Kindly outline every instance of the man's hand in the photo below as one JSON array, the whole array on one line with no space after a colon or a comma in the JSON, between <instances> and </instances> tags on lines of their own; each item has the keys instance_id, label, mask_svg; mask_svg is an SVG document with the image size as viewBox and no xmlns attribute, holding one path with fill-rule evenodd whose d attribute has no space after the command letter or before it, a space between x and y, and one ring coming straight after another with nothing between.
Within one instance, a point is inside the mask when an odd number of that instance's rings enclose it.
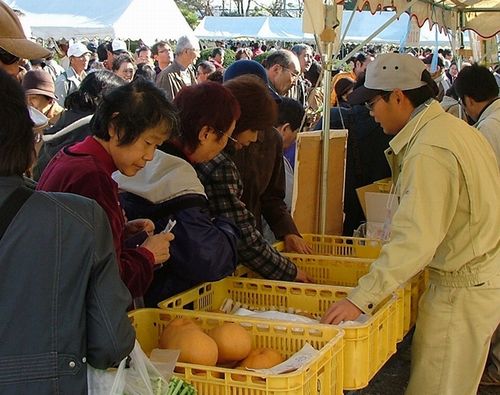
<instances>
[{"instance_id":1,"label":"man's hand","mask_svg":"<svg viewBox=\"0 0 500 395\"><path fill-rule=\"evenodd\" d=\"M130 237L144 230L149 236L153 235L155 227L154 223L149 219L137 219L126 222L125 227L125 238Z\"/></svg>"},{"instance_id":2,"label":"man's hand","mask_svg":"<svg viewBox=\"0 0 500 395\"><path fill-rule=\"evenodd\" d=\"M304 254L312 254L313 251L311 247L304 239L297 235L293 234L289 234L284 236L285 252L294 252Z\"/></svg>"},{"instance_id":3,"label":"man's hand","mask_svg":"<svg viewBox=\"0 0 500 395\"><path fill-rule=\"evenodd\" d=\"M297 273L295 281L299 282L308 283L313 283L315 282L313 278L309 276L306 272L302 270L297 267Z\"/></svg>"},{"instance_id":4,"label":"man's hand","mask_svg":"<svg viewBox=\"0 0 500 395\"><path fill-rule=\"evenodd\" d=\"M362 311L350 301L347 299L343 299L339 301L332 304L325 314L321 319L321 323L328 324L338 324L343 321L347 321L356 320L362 313Z\"/></svg>"}]
</instances>

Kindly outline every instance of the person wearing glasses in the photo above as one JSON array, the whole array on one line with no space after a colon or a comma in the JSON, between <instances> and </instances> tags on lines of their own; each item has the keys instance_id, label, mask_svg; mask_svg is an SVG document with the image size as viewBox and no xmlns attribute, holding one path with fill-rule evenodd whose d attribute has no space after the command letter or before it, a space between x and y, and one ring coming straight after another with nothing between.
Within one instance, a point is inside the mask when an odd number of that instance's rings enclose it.
<instances>
[{"instance_id":1,"label":"person wearing glasses","mask_svg":"<svg viewBox=\"0 0 500 395\"><path fill-rule=\"evenodd\" d=\"M84 44L78 42L71 45L68 50L68 55L71 66L58 76L55 82L55 91L58 103L64 107L66 97L79 88L81 81L85 78L88 65L90 58L90 52Z\"/></svg>"},{"instance_id":2,"label":"person wearing glasses","mask_svg":"<svg viewBox=\"0 0 500 395\"><path fill-rule=\"evenodd\" d=\"M211 215L206 193L193 167L199 163L206 163L219 154L231 139L235 124L240 115L240 107L233 95L220 84L212 82L205 83L182 88L174 100L179 116L179 126L166 143L160 147L151 163L134 177L128 177L115 173L114 177L123 193L120 198L128 219L147 218L153 221L156 229L163 230L170 220L175 220L175 242L171 244L170 253L171 257L166 265L154 271L154 278L144 297L146 307L156 307L159 302L171 296L204 282L219 280L233 273L237 264L237 246L239 231L231 220L219 215Z\"/></svg>"},{"instance_id":3,"label":"person wearing glasses","mask_svg":"<svg viewBox=\"0 0 500 395\"><path fill-rule=\"evenodd\" d=\"M175 51L175 57L172 63L168 67L158 74L156 81L157 86L165 91L168 99L172 102L176 95L184 86L194 85L197 83L196 76L196 71L193 65L200 55L199 48L199 42L195 37L182 36L178 39Z\"/></svg>"},{"instance_id":4,"label":"person wearing glasses","mask_svg":"<svg viewBox=\"0 0 500 395\"><path fill-rule=\"evenodd\" d=\"M168 43L164 41L158 41L151 47L151 51L155 66L155 71L157 76L162 70L167 68L171 64L173 60L173 53L172 49Z\"/></svg>"},{"instance_id":5,"label":"person wearing glasses","mask_svg":"<svg viewBox=\"0 0 500 395\"><path fill-rule=\"evenodd\" d=\"M238 149L231 153L231 158L234 162L239 172L243 185L242 201L255 218L257 229L262 233L262 216L266 220L273 232L276 239L284 240L286 252L309 253L313 252L310 247L301 236L289 212L284 199L286 194L285 173L283 162L283 140L279 133L274 126L273 114L268 111L258 111L254 117L261 119L257 125L269 125L256 132L254 143L243 149ZM270 86L266 70L258 62L251 60L241 60L229 66L224 75L224 83L228 83L242 76L256 76L264 83L275 102L280 103L282 99ZM249 94L244 106L252 107L251 99L256 100ZM272 118L266 120L266 116Z\"/></svg>"},{"instance_id":6,"label":"person wearing glasses","mask_svg":"<svg viewBox=\"0 0 500 395\"><path fill-rule=\"evenodd\" d=\"M292 51L281 49L272 52L265 60L263 65L266 69L267 74L271 88L275 90L278 94L282 96L286 95L289 90L299 77L301 72L301 67L297 57Z\"/></svg>"},{"instance_id":7,"label":"person wearing glasses","mask_svg":"<svg viewBox=\"0 0 500 395\"><path fill-rule=\"evenodd\" d=\"M0 68L16 79L21 69L19 65L20 59L39 59L50 55L50 51L39 45L27 39L25 35L21 24L18 18L11 8L1 0L0 3Z\"/></svg>"},{"instance_id":8,"label":"person wearing glasses","mask_svg":"<svg viewBox=\"0 0 500 395\"><path fill-rule=\"evenodd\" d=\"M357 319L361 313L372 314L378 304L418 272L427 268L429 275L429 286L420 299L415 331L413 336L411 374L405 395L467 395L476 394L487 358L490 340L500 321L500 209L500 175L492 148L480 133L463 121L445 112L435 98L439 89L421 60L407 54L380 54L367 68L365 84L350 95L352 104L367 103L371 114L387 134L393 135L387 155L392 171L394 194L400 203L392 219L390 236L378 259L371 264L369 273L359 279L358 286L350 291L347 298L333 304L326 312L321 322L336 324L340 322Z\"/></svg>"},{"instance_id":9,"label":"person wearing glasses","mask_svg":"<svg viewBox=\"0 0 500 395\"><path fill-rule=\"evenodd\" d=\"M127 53L118 56L114 59L112 67L112 71L118 76L128 83L132 82L137 68L132 57Z\"/></svg>"},{"instance_id":10,"label":"person wearing glasses","mask_svg":"<svg viewBox=\"0 0 500 395\"><path fill-rule=\"evenodd\" d=\"M195 168L207 194L211 214L215 216L222 216L234 221L242 234L238 246L238 256L239 262L257 273L264 278L287 281L299 281L310 282L310 277L293 263L278 252L266 241L257 227L257 218L242 200L244 182L233 159L235 151L240 152L246 150L257 141L261 132L272 127L276 121L277 113L277 106L268 88L259 77L252 75L242 75L223 83L225 87L237 98L242 113L236 124L231 137L224 151L208 162L195 164ZM264 162L275 159L262 156L253 158L258 164L265 166ZM239 61L234 63L252 62L260 66L256 61ZM282 158L280 155L281 169L283 169ZM252 193L259 193L255 189ZM284 173L281 173L284 182Z\"/></svg>"}]
</instances>

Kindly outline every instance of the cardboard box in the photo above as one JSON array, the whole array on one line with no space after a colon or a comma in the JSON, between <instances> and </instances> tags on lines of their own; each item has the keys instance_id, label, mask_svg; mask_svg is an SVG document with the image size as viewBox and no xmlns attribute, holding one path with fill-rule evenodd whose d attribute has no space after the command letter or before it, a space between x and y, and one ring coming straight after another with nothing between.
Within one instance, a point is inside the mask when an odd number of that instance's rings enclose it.
<instances>
[{"instance_id":1,"label":"cardboard box","mask_svg":"<svg viewBox=\"0 0 500 395\"><path fill-rule=\"evenodd\" d=\"M364 237L382 240L388 240L390 235L392 218L397 209L399 204L399 200L395 195L391 194L391 184L390 179L385 179L356 189L359 200L366 218L367 219Z\"/></svg>"}]
</instances>

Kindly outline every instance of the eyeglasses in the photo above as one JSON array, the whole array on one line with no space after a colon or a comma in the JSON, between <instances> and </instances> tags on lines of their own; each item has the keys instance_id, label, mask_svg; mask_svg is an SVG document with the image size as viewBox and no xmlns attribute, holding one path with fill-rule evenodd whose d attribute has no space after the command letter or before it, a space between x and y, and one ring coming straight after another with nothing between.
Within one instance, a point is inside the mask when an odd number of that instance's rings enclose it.
<instances>
[{"instance_id":1,"label":"eyeglasses","mask_svg":"<svg viewBox=\"0 0 500 395\"><path fill-rule=\"evenodd\" d=\"M285 66L281 65L280 65L282 68L286 70L291 74L292 78L297 79L299 77L300 73L296 71L293 71L289 68Z\"/></svg>"},{"instance_id":2,"label":"eyeglasses","mask_svg":"<svg viewBox=\"0 0 500 395\"><path fill-rule=\"evenodd\" d=\"M227 134L217 129L214 129L216 132L222 135L227 137L230 140L235 143L238 143L238 140Z\"/></svg>"},{"instance_id":3,"label":"eyeglasses","mask_svg":"<svg viewBox=\"0 0 500 395\"><path fill-rule=\"evenodd\" d=\"M376 99L365 103L365 107L370 111L373 111L373 109L376 103L381 99L389 97L392 93L392 91L388 92L386 92L376 97Z\"/></svg>"}]
</instances>

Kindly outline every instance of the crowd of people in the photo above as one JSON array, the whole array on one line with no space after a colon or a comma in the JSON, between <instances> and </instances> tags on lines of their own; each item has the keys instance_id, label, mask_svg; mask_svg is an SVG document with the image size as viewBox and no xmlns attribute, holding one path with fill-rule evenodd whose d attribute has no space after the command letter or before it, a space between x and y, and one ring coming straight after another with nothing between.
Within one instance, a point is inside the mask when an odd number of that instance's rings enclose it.
<instances>
[{"instance_id":1,"label":"crowd of people","mask_svg":"<svg viewBox=\"0 0 500 395\"><path fill-rule=\"evenodd\" d=\"M321 65L313 47L302 43L286 48L235 47L236 61L227 65L223 42L212 49L208 60L200 61L200 44L195 37L180 36L175 45L161 40L150 47L141 44L133 54L119 38L99 44L59 41L59 56L26 38L17 17L7 5L0 1L0 78L2 87L0 113L0 259L2 269L0 333L6 338L17 336L20 341L0 347L0 367L24 367L0 377L0 393L71 391L85 394L86 363L100 369L114 366L133 349L134 334L125 314L130 307L154 307L161 301L202 282L223 279L241 263L266 279L311 282L315 279L273 248L271 242L283 239L286 251L310 255L312 248L304 241L290 213L297 134L322 127L323 98ZM322 321L335 324L375 310L377 304L424 267L430 270L430 288L422 297L414 340L411 378L406 394L472 394L481 383L500 384L499 308L500 296L500 174L500 109L498 73L473 63L459 70L450 52L419 55L358 53L332 79L330 128L348 130L344 201L344 235L350 236L366 220L355 189L392 175L399 207L392 221L392 236L368 273L346 299L331 306Z\"/></svg>"}]
</instances>

